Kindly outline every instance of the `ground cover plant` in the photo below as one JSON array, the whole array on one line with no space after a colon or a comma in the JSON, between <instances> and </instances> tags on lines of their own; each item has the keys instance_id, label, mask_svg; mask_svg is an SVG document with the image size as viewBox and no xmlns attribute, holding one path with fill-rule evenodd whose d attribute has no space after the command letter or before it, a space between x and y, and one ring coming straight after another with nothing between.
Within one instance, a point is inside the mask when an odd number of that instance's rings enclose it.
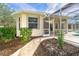
<instances>
[{"instance_id":1,"label":"ground cover plant","mask_svg":"<svg viewBox=\"0 0 79 59\"><path fill-rule=\"evenodd\" d=\"M11 40L15 39L16 32L16 28L14 27L4 27L0 28L0 40L6 42L10 41Z\"/></svg>"}]
</instances>

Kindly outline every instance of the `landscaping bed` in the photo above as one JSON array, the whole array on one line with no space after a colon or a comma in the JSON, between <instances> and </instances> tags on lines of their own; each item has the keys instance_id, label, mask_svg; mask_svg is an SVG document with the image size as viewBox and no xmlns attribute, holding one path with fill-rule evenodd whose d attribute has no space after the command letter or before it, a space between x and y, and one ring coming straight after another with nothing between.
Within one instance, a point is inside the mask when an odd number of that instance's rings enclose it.
<instances>
[{"instance_id":1,"label":"landscaping bed","mask_svg":"<svg viewBox=\"0 0 79 59\"><path fill-rule=\"evenodd\" d=\"M6 43L1 41L0 42L0 56L8 56L12 54L19 49L25 45L25 42L24 44L22 43L21 42L19 38L14 39L16 40L11 40L11 41Z\"/></svg>"},{"instance_id":2,"label":"landscaping bed","mask_svg":"<svg viewBox=\"0 0 79 59\"><path fill-rule=\"evenodd\" d=\"M64 45L63 49L59 49L57 46L57 41L54 37L53 39L49 39L45 40L42 42L40 44L36 51L35 50L34 56L79 56L79 48L65 42Z\"/></svg>"},{"instance_id":3,"label":"landscaping bed","mask_svg":"<svg viewBox=\"0 0 79 59\"><path fill-rule=\"evenodd\" d=\"M16 38L16 28L14 27L2 27L4 28L0 28L0 56L8 56L12 54L16 51L22 47L31 40L31 32L32 34L31 29L25 28L20 28L20 36Z\"/></svg>"}]
</instances>

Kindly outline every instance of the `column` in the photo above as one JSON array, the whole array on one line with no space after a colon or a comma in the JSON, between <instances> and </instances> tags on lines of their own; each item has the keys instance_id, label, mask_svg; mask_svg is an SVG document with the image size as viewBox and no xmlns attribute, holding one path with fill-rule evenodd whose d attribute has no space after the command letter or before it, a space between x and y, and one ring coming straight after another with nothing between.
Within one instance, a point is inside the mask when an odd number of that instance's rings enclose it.
<instances>
[{"instance_id":1,"label":"column","mask_svg":"<svg viewBox=\"0 0 79 59\"><path fill-rule=\"evenodd\" d=\"M75 26L75 32L77 30L76 27L76 23Z\"/></svg>"},{"instance_id":2,"label":"column","mask_svg":"<svg viewBox=\"0 0 79 59\"><path fill-rule=\"evenodd\" d=\"M16 36L20 36L19 27L19 17L17 17L16 20Z\"/></svg>"},{"instance_id":3,"label":"column","mask_svg":"<svg viewBox=\"0 0 79 59\"><path fill-rule=\"evenodd\" d=\"M67 23L66 27L67 26L66 28L67 30L67 34L68 32L68 19L66 19Z\"/></svg>"},{"instance_id":4,"label":"column","mask_svg":"<svg viewBox=\"0 0 79 59\"><path fill-rule=\"evenodd\" d=\"M61 27L62 20L60 15L60 30L62 30Z\"/></svg>"},{"instance_id":5,"label":"column","mask_svg":"<svg viewBox=\"0 0 79 59\"><path fill-rule=\"evenodd\" d=\"M78 31L79 29L79 23L78 25Z\"/></svg>"},{"instance_id":6,"label":"column","mask_svg":"<svg viewBox=\"0 0 79 59\"><path fill-rule=\"evenodd\" d=\"M72 32L73 30L73 24L71 24L72 28Z\"/></svg>"},{"instance_id":7,"label":"column","mask_svg":"<svg viewBox=\"0 0 79 59\"><path fill-rule=\"evenodd\" d=\"M42 35L43 37L44 33L44 23L43 25L44 21L44 17L42 16L40 16L39 24L41 36Z\"/></svg>"},{"instance_id":8,"label":"column","mask_svg":"<svg viewBox=\"0 0 79 59\"><path fill-rule=\"evenodd\" d=\"M61 31L61 27L62 19L62 15L61 8L59 13L60 23L60 29Z\"/></svg>"},{"instance_id":9,"label":"column","mask_svg":"<svg viewBox=\"0 0 79 59\"><path fill-rule=\"evenodd\" d=\"M49 37L50 35L50 17L48 17L49 23Z\"/></svg>"},{"instance_id":10,"label":"column","mask_svg":"<svg viewBox=\"0 0 79 59\"><path fill-rule=\"evenodd\" d=\"M54 24L55 19L53 19L53 36L55 33L55 22Z\"/></svg>"}]
</instances>

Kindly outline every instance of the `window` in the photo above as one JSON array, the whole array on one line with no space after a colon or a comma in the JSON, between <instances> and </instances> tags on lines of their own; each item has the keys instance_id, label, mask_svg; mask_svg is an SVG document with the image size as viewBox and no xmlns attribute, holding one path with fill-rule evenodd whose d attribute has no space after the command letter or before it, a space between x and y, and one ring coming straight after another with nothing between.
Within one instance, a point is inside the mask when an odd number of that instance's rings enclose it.
<instances>
[{"instance_id":1,"label":"window","mask_svg":"<svg viewBox=\"0 0 79 59\"><path fill-rule=\"evenodd\" d=\"M30 17L28 19L29 28L38 28L38 18Z\"/></svg>"}]
</instances>

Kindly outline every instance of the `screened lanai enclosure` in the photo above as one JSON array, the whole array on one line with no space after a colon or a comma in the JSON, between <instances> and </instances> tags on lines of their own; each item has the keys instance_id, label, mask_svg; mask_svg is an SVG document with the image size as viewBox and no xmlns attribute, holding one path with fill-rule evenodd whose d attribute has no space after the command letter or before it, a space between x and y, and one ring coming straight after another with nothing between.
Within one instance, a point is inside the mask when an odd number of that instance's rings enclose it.
<instances>
[{"instance_id":1,"label":"screened lanai enclosure","mask_svg":"<svg viewBox=\"0 0 79 59\"><path fill-rule=\"evenodd\" d=\"M65 33L72 32L78 32L79 30L79 3L51 3L47 4L50 6L48 7L50 8L44 7L48 9L45 10L41 10L43 9L39 10L42 12L36 11L29 11L31 10L28 11L23 9L23 11L15 12L14 14L18 15L17 20L17 27L16 25L17 31L17 35L19 35L20 34L19 29L19 27L23 27L32 28L32 32L33 36L49 36L53 34L57 34L55 33L59 31L57 30L61 30ZM41 5L40 4L35 4L35 6L37 5L37 7ZM31 21L26 21L29 20L29 17L31 17ZM34 5L34 4L30 4L33 5Z\"/></svg>"},{"instance_id":2,"label":"screened lanai enclosure","mask_svg":"<svg viewBox=\"0 0 79 59\"><path fill-rule=\"evenodd\" d=\"M57 10L52 14L62 16L67 16L68 18L68 30L69 32L74 31L79 32L79 3L66 3L68 4L64 4L64 6L63 6ZM62 17L59 18L62 20ZM58 6L57 5L57 7L58 7ZM61 24L61 26L62 26L62 25Z\"/></svg>"},{"instance_id":3,"label":"screened lanai enclosure","mask_svg":"<svg viewBox=\"0 0 79 59\"><path fill-rule=\"evenodd\" d=\"M49 23L51 24L48 27L49 29L48 30L50 30L50 32L49 32L51 34L51 33L56 33L56 30L60 29L61 30L62 29L65 33L68 33L68 32L78 32L79 33L79 3L59 3L59 4L55 4L53 8L51 8L46 12L50 14L47 14L47 16L50 16L49 19L50 22ZM53 19L51 22L51 18ZM55 21L57 20L58 22ZM54 17L57 16L57 17ZM65 17L65 18L62 18ZM50 23L53 22L53 23ZM62 16L64 16L62 17ZM65 20L65 19L67 19ZM46 15L46 14L45 14ZM58 18L57 18L58 17ZM67 17L67 18L66 18ZM55 19L55 20L54 19ZM58 20L57 19L58 19ZM53 21L54 20L54 21ZM59 22L59 23L58 22ZM53 23L54 23L54 24Z\"/></svg>"}]
</instances>

